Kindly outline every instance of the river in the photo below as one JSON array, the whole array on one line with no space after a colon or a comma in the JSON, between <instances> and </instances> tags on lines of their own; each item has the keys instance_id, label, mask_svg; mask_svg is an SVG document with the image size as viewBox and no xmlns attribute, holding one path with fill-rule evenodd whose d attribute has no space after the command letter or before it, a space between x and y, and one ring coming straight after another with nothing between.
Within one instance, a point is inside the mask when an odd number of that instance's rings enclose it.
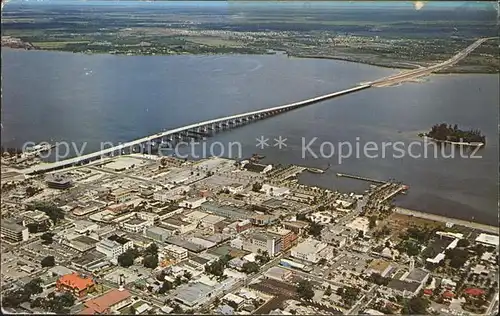
<instances>
[{"instance_id":1,"label":"river","mask_svg":"<svg viewBox=\"0 0 500 316\"><path fill-rule=\"evenodd\" d=\"M339 190L363 192L368 183L336 177L337 172L354 174L384 180L393 178L410 186L408 194L397 199L398 206L432 213L491 224L497 223L498 171L498 75L434 75L422 83L409 83L394 87L369 89L289 112L227 132L220 133L208 140L226 145L230 142L241 142L244 157L258 153L266 156L265 163L299 164L324 168L331 164L326 174L301 174L301 182ZM134 56L88 55L67 53L2 49L3 100L2 105L2 145L7 146L21 146L28 141L70 141L80 145L86 141L86 152L98 149L101 142L124 142L167 129L222 116L289 103L340 90L392 74L398 70L333 60L295 59L280 55L258 56ZM478 159L434 157L396 157L390 146L384 157L380 149L365 154L363 150L369 141L380 147L386 142L400 142L406 148L413 143L421 141L416 134L442 121L466 128L478 128L487 136L487 146L477 153ZM331 156L331 143L336 151L344 141L350 142L354 151L350 158L339 159L338 152ZM267 147L262 150L256 147L256 137L270 138ZM274 146L278 137L286 138L286 147ZM413 156L423 153L416 145ZM362 150L356 156L356 142Z\"/></svg>"}]
</instances>

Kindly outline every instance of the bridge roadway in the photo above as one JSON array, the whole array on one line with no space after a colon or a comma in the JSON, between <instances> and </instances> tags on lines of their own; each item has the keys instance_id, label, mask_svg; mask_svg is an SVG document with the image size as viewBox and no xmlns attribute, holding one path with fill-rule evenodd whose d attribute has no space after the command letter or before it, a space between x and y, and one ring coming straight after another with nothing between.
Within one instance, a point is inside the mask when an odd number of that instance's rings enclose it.
<instances>
[{"instance_id":1,"label":"bridge roadway","mask_svg":"<svg viewBox=\"0 0 500 316\"><path fill-rule=\"evenodd\" d=\"M412 80L424 76L428 75L433 72L446 68L454 64L464 58L470 53L486 41L491 39L495 39L495 37L490 38L483 38L479 39L469 46L455 55L451 58L441 63L424 68L420 68L408 71L398 74L387 77L372 82L366 83L376 87L388 86L399 83L408 80Z\"/></svg>"},{"instance_id":2,"label":"bridge roadway","mask_svg":"<svg viewBox=\"0 0 500 316\"><path fill-rule=\"evenodd\" d=\"M226 126L233 124L238 120L243 120L247 122L256 120L275 115L283 112L329 99L354 92L366 89L372 86L368 84L365 84L337 92L312 98L294 103L235 115L205 121L185 126L162 132L125 143L104 149L100 151L52 163L42 164L21 171L25 174L33 174L55 170L70 166L76 165L82 162L88 162L104 158L107 155L117 152L121 153L123 149L133 148L135 146L161 139L168 136L177 134L191 130L219 125L217 128L224 128L219 124L226 124Z\"/></svg>"},{"instance_id":3,"label":"bridge roadway","mask_svg":"<svg viewBox=\"0 0 500 316\"><path fill-rule=\"evenodd\" d=\"M463 58L486 41L493 38L480 38L471 45L448 60L438 64L425 68L420 68L371 82L366 83L352 88L329 94L289 104L225 117L206 121L189 125L166 131L125 143L96 152L52 163L39 165L34 167L22 170L24 174L33 174L60 169L66 167L101 159L107 155L118 151L120 153L125 149L133 148L135 146L157 140L170 135L175 135L182 132L193 131L198 132L200 128L222 128L229 127L238 123L247 122L279 114L279 113L347 94L373 87L378 87L390 85L423 76L447 67L455 63Z\"/></svg>"}]
</instances>

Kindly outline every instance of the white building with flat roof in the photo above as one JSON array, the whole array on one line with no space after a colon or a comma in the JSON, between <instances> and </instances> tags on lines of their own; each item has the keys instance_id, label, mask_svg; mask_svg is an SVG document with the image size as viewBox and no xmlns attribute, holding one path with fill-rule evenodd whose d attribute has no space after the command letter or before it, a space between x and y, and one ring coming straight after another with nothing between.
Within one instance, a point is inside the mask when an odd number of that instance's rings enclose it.
<instances>
[{"instance_id":1,"label":"white building with flat roof","mask_svg":"<svg viewBox=\"0 0 500 316\"><path fill-rule=\"evenodd\" d=\"M141 233L145 231L145 229L154 225L153 221L146 220L138 218L133 218L131 219L126 221L121 224L124 230L131 232L137 233Z\"/></svg>"},{"instance_id":2,"label":"white building with flat roof","mask_svg":"<svg viewBox=\"0 0 500 316\"><path fill-rule=\"evenodd\" d=\"M174 245L166 245L159 253L159 259L160 261L168 257L173 258L179 261L183 260L188 258L188 253L187 249Z\"/></svg>"},{"instance_id":3,"label":"white building with flat roof","mask_svg":"<svg viewBox=\"0 0 500 316\"><path fill-rule=\"evenodd\" d=\"M267 184L263 184L261 189L260 191L265 193L265 194L269 196L273 196L278 197L287 195L290 193L290 189L289 188L279 187L272 186Z\"/></svg>"},{"instance_id":4,"label":"white building with flat roof","mask_svg":"<svg viewBox=\"0 0 500 316\"><path fill-rule=\"evenodd\" d=\"M291 249L291 255L292 257L311 262L316 263L321 259L318 254L328 246L327 244L313 239L308 239Z\"/></svg>"},{"instance_id":5,"label":"white building with flat roof","mask_svg":"<svg viewBox=\"0 0 500 316\"><path fill-rule=\"evenodd\" d=\"M194 209L200 207L202 203L206 202L207 201L206 197L193 197L179 203L179 207L190 209Z\"/></svg>"},{"instance_id":6,"label":"white building with flat roof","mask_svg":"<svg viewBox=\"0 0 500 316\"><path fill-rule=\"evenodd\" d=\"M482 233L476 238L476 240L475 241L482 244L489 246L499 247L499 236L497 235L493 235Z\"/></svg>"},{"instance_id":7,"label":"white building with flat roof","mask_svg":"<svg viewBox=\"0 0 500 316\"><path fill-rule=\"evenodd\" d=\"M103 239L96 244L96 250L106 255L107 258L112 259L116 259L120 255L123 253L123 246L119 243L118 242L107 239Z\"/></svg>"}]
</instances>

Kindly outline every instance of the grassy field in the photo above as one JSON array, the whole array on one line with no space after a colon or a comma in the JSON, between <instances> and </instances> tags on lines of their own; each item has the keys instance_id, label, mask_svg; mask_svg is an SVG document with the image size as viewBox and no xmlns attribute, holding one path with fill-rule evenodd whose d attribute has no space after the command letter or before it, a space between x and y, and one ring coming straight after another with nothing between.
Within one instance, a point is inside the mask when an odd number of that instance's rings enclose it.
<instances>
[{"instance_id":1,"label":"grassy field","mask_svg":"<svg viewBox=\"0 0 500 316\"><path fill-rule=\"evenodd\" d=\"M88 41L45 41L47 42L41 41L43 42L32 42L32 44L42 49L52 50L63 49L69 44L85 44L90 42Z\"/></svg>"}]
</instances>

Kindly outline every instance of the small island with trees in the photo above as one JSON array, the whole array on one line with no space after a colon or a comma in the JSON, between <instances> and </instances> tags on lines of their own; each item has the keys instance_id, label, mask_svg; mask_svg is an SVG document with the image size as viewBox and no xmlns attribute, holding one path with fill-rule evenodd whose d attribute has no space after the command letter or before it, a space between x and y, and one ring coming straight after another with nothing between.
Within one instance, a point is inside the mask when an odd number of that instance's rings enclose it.
<instances>
[{"instance_id":1,"label":"small island with trees","mask_svg":"<svg viewBox=\"0 0 500 316\"><path fill-rule=\"evenodd\" d=\"M476 129L466 130L462 130L458 128L457 124L453 125L444 123L434 125L428 133L420 133L419 136L422 137L427 137L437 142L453 144L457 145L478 146L485 146L486 142L486 137L482 134L480 130Z\"/></svg>"}]
</instances>

